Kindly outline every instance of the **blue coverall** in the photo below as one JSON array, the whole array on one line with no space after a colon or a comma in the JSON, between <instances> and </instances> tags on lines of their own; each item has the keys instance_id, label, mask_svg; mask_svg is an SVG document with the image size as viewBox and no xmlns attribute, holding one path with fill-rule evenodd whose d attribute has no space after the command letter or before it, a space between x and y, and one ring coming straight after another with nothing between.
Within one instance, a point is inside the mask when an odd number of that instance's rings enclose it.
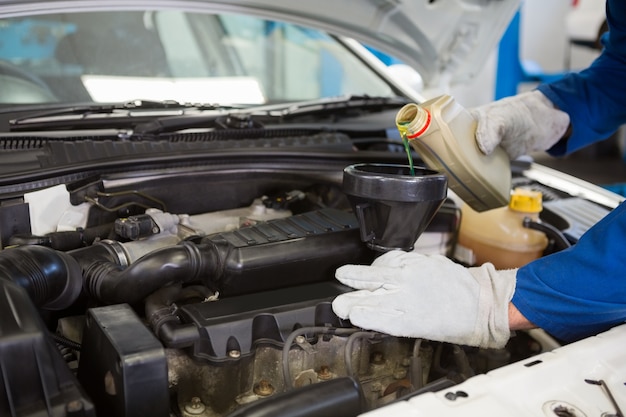
<instances>
[{"instance_id":1,"label":"blue coverall","mask_svg":"<svg viewBox=\"0 0 626 417\"><path fill-rule=\"evenodd\" d=\"M596 334L620 323L626 322L626 203L623 203L583 235L579 241L571 248L534 261L518 270L516 289L512 302L527 319L556 337L568 342ZM604 50L590 67L578 73L570 74L558 81L541 85L537 88L559 108L569 114L571 122L571 136L562 140L548 151L554 155L563 155L610 136L619 126L626 123L626 0L607 0L607 14L609 32L603 39Z\"/></svg>"}]
</instances>

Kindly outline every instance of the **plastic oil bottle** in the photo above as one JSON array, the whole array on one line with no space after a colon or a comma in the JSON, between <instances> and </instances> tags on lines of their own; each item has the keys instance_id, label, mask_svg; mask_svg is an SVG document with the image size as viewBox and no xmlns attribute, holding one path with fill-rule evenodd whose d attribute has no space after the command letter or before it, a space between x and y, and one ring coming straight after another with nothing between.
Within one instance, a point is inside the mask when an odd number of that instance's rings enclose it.
<instances>
[{"instance_id":1,"label":"plastic oil bottle","mask_svg":"<svg viewBox=\"0 0 626 417\"><path fill-rule=\"evenodd\" d=\"M538 220L542 207L542 196L540 192L522 188L517 188L511 193L509 206L478 213L466 205L462 205L462 215L458 243L463 246L472 250L476 258L476 265L491 261L497 269L507 269L520 267L535 259L541 257L548 243L548 239L542 232L530 229L523 226L524 217L529 217L533 220Z\"/></svg>"},{"instance_id":2,"label":"plastic oil bottle","mask_svg":"<svg viewBox=\"0 0 626 417\"><path fill-rule=\"evenodd\" d=\"M505 206L509 200L511 185L511 175L509 158L505 151L498 146L490 155L484 155L479 149L475 139L476 122L469 112L449 95L443 95L418 105L414 103L403 106L397 113L396 124L401 134L417 152L428 168L447 173L449 187L466 203L479 212Z\"/></svg>"}]
</instances>

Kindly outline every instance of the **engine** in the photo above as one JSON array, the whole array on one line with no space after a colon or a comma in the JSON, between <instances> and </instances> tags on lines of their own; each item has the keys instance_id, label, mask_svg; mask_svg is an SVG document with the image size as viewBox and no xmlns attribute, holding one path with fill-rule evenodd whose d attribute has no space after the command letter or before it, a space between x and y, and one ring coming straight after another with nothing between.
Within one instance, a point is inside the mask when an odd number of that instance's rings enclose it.
<instances>
[{"instance_id":1,"label":"engine","mask_svg":"<svg viewBox=\"0 0 626 417\"><path fill-rule=\"evenodd\" d=\"M0 350L5 394L0 401L0 412L11 415L34 415L44 409L52 416L262 416L353 416L407 396L449 387L475 375L543 351L542 340L522 332L502 350L488 350L392 336L358 329L334 315L330 304L336 295L351 290L334 281L334 269L346 263L370 264L377 254L361 242L358 223L342 191L336 174L292 172L288 180L267 172L231 191L228 181L213 182L200 192L195 186L205 175L161 177L117 178L65 187L61 193L68 201L61 227L55 223L55 231L35 234L13 233L2 236L7 248L0 253L1 316ZM447 199L416 244L416 250L453 255L460 218L457 204ZM31 198L31 206L43 203Z\"/></svg>"}]
</instances>

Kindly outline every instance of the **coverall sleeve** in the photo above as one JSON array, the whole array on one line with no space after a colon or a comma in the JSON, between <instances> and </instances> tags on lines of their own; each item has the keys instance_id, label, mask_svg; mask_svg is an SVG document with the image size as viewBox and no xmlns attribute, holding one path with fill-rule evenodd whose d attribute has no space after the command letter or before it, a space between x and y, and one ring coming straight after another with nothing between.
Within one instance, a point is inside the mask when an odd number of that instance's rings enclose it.
<instances>
[{"instance_id":1,"label":"coverall sleeve","mask_svg":"<svg viewBox=\"0 0 626 417\"><path fill-rule=\"evenodd\" d=\"M599 333L615 325L626 321L626 202L622 204L594 226L571 248L534 261L518 270L516 290L512 302L528 320L562 340L571 341ZM538 87L555 105L570 115L572 132L568 139L560 141L549 152L554 155L563 155L609 136L621 125L626 123L626 0L607 0L607 20L610 32L603 39L604 50L589 68L579 73L567 75L564 79Z\"/></svg>"},{"instance_id":2,"label":"coverall sleeve","mask_svg":"<svg viewBox=\"0 0 626 417\"><path fill-rule=\"evenodd\" d=\"M569 114L572 128L569 138L560 141L550 149L549 153L555 156L561 156L608 137L621 125L626 123L626 0L608 0L606 10L609 32L602 38L603 51L590 67L578 73L572 73L557 81L540 85L538 89L545 95L560 109Z\"/></svg>"},{"instance_id":3,"label":"coverall sleeve","mask_svg":"<svg viewBox=\"0 0 626 417\"><path fill-rule=\"evenodd\" d=\"M570 248L539 259L528 264L518 270L516 288L512 301L519 311L529 320L549 333L565 341L575 340L602 332L615 325L626 321L626 230L626 203L622 203L582 236L578 242Z\"/></svg>"}]
</instances>

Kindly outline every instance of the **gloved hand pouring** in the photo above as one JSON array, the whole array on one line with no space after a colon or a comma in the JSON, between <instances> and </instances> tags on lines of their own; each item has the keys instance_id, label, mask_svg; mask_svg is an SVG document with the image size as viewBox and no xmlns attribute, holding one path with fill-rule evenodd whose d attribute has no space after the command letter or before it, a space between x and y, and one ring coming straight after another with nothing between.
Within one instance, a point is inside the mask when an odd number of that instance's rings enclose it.
<instances>
[{"instance_id":1,"label":"gloved hand pouring","mask_svg":"<svg viewBox=\"0 0 626 417\"><path fill-rule=\"evenodd\" d=\"M511 97L508 97L481 107L470 109L470 113L478 122L476 133L476 141L481 151L486 154L490 154L498 146L502 147L512 160L535 151L544 151L550 148L563 138L570 124L570 119L568 114L558 109L538 89Z\"/></svg>"}]
</instances>

